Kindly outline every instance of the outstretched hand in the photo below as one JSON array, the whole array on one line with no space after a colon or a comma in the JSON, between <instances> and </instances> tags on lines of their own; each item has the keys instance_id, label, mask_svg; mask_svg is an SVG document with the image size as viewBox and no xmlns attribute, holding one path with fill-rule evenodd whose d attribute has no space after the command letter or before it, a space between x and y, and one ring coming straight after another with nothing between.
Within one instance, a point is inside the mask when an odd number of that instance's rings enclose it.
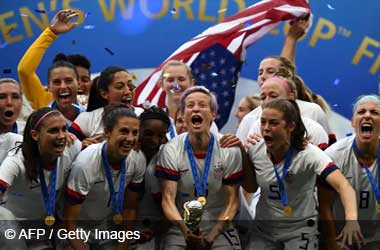
<instances>
[{"instance_id":1,"label":"outstretched hand","mask_svg":"<svg viewBox=\"0 0 380 250\"><path fill-rule=\"evenodd\" d=\"M340 241L341 246L347 246L345 245L351 246L354 242L356 245L357 249L361 249L365 242L364 243L364 238L361 232L361 230L357 220L349 220L347 221L346 221L345 225L341 232L337 237L337 241Z\"/></svg>"},{"instance_id":2,"label":"outstretched hand","mask_svg":"<svg viewBox=\"0 0 380 250\"><path fill-rule=\"evenodd\" d=\"M241 142L239 138L236 135L232 134L226 134L222 136L222 137L219 141L221 147L224 148L239 147L241 146Z\"/></svg>"},{"instance_id":3,"label":"outstretched hand","mask_svg":"<svg viewBox=\"0 0 380 250\"><path fill-rule=\"evenodd\" d=\"M297 19L299 20L292 21L290 24L290 28L288 32L288 36L292 37L296 40L300 39L306 32L310 24L310 23L309 19Z\"/></svg>"},{"instance_id":4,"label":"outstretched hand","mask_svg":"<svg viewBox=\"0 0 380 250\"><path fill-rule=\"evenodd\" d=\"M58 12L53 18L50 24L50 29L57 35L69 32L71 30L75 27L79 25L79 23L77 22L71 22L74 18L78 17L79 13L77 10L70 9L66 9Z\"/></svg>"}]
</instances>

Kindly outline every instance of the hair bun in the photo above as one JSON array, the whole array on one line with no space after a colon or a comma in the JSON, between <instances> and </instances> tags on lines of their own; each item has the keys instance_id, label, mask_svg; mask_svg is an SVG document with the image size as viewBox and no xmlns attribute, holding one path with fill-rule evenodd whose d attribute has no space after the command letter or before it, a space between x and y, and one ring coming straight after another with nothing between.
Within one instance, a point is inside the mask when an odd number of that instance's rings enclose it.
<instances>
[{"instance_id":1,"label":"hair bun","mask_svg":"<svg viewBox=\"0 0 380 250\"><path fill-rule=\"evenodd\" d=\"M58 55L57 53L54 59L53 58L53 63L57 62L58 61L68 61L68 59L66 55L62 53L58 53Z\"/></svg>"}]
</instances>

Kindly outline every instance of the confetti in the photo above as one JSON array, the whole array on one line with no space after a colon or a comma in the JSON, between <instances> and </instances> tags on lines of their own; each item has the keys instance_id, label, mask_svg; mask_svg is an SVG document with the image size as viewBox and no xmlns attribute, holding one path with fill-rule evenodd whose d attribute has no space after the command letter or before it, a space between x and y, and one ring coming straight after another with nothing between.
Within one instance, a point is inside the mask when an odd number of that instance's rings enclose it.
<instances>
[{"instance_id":1,"label":"confetti","mask_svg":"<svg viewBox=\"0 0 380 250\"><path fill-rule=\"evenodd\" d=\"M130 72L131 76L134 81L137 81L138 80L136 76L133 72Z\"/></svg>"},{"instance_id":2,"label":"confetti","mask_svg":"<svg viewBox=\"0 0 380 250\"><path fill-rule=\"evenodd\" d=\"M7 42L1 43L0 41L0 48L2 49L6 47L8 45Z\"/></svg>"},{"instance_id":3,"label":"confetti","mask_svg":"<svg viewBox=\"0 0 380 250\"><path fill-rule=\"evenodd\" d=\"M167 78L171 75L168 73L164 73L163 76L165 78Z\"/></svg>"},{"instance_id":4,"label":"confetti","mask_svg":"<svg viewBox=\"0 0 380 250\"><path fill-rule=\"evenodd\" d=\"M181 87L177 84L179 83L173 82L172 85L174 88L169 90L171 91L170 92L173 94L174 93L178 93L182 91Z\"/></svg>"},{"instance_id":5,"label":"confetti","mask_svg":"<svg viewBox=\"0 0 380 250\"><path fill-rule=\"evenodd\" d=\"M104 48L109 54L114 55L114 53L111 49L107 48Z\"/></svg>"},{"instance_id":6,"label":"confetti","mask_svg":"<svg viewBox=\"0 0 380 250\"><path fill-rule=\"evenodd\" d=\"M170 13L174 15L178 13L177 12L175 8L172 8L170 12Z\"/></svg>"},{"instance_id":7,"label":"confetti","mask_svg":"<svg viewBox=\"0 0 380 250\"><path fill-rule=\"evenodd\" d=\"M227 9L226 8L218 10L218 13L221 13L226 12Z\"/></svg>"},{"instance_id":8,"label":"confetti","mask_svg":"<svg viewBox=\"0 0 380 250\"><path fill-rule=\"evenodd\" d=\"M3 69L3 74L9 74L13 71L9 68L5 69Z\"/></svg>"},{"instance_id":9,"label":"confetti","mask_svg":"<svg viewBox=\"0 0 380 250\"><path fill-rule=\"evenodd\" d=\"M236 83L234 81L232 84L231 82L231 87L234 88L236 87Z\"/></svg>"},{"instance_id":10,"label":"confetti","mask_svg":"<svg viewBox=\"0 0 380 250\"><path fill-rule=\"evenodd\" d=\"M335 10L335 9L332 5L328 4L327 3L327 7L331 10Z\"/></svg>"},{"instance_id":11,"label":"confetti","mask_svg":"<svg viewBox=\"0 0 380 250\"><path fill-rule=\"evenodd\" d=\"M212 66L209 64L202 64L201 67L203 70L206 70L211 68Z\"/></svg>"},{"instance_id":12,"label":"confetti","mask_svg":"<svg viewBox=\"0 0 380 250\"><path fill-rule=\"evenodd\" d=\"M28 17L28 15L23 13L20 13L20 16L24 17Z\"/></svg>"},{"instance_id":13,"label":"confetti","mask_svg":"<svg viewBox=\"0 0 380 250\"><path fill-rule=\"evenodd\" d=\"M82 28L86 30L91 30L95 28L95 25L86 25Z\"/></svg>"},{"instance_id":14,"label":"confetti","mask_svg":"<svg viewBox=\"0 0 380 250\"><path fill-rule=\"evenodd\" d=\"M86 12L85 14L85 18L86 18L92 15L92 13L90 12Z\"/></svg>"},{"instance_id":15,"label":"confetti","mask_svg":"<svg viewBox=\"0 0 380 250\"><path fill-rule=\"evenodd\" d=\"M337 78L337 79L334 80L334 84L335 86L339 85L340 81L341 80Z\"/></svg>"},{"instance_id":16,"label":"confetti","mask_svg":"<svg viewBox=\"0 0 380 250\"><path fill-rule=\"evenodd\" d=\"M246 28L253 24L254 23L250 20L246 22L245 21L244 27Z\"/></svg>"},{"instance_id":17,"label":"confetti","mask_svg":"<svg viewBox=\"0 0 380 250\"><path fill-rule=\"evenodd\" d=\"M213 72L212 71L211 76L215 76L214 77L219 75L215 72Z\"/></svg>"},{"instance_id":18,"label":"confetti","mask_svg":"<svg viewBox=\"0 0 380 250\"><path fill-rule=\"evenodd\" d=\"M35 9L34 11L37 13L46 14L47 12L45 10Z\"/></svg>"},{"instance_id":19,"label":"confetti","mask_svg":"<svg viewBox=\"0 0 380 250\"><path fill-rule=\"evenodd\" d=\"M350 132L348 133L346 133L346 137L348 137L352 135L354 133Z\"/></svg>"},{"instance_id":20,"label":"confetti","mask_svg":"<svg viewBox=\"0 0 380 250\"><path fill-rule=\"evenodd\" d=\"M338 104L334 104L331 106L336 107L340 107L340 105Z\"/></svg>"}]
</instances>

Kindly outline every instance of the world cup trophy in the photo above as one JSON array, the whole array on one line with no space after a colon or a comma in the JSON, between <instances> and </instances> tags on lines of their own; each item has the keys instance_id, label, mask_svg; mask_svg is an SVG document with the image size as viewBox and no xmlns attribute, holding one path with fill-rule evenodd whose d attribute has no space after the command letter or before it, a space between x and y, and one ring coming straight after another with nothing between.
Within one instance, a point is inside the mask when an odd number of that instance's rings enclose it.
<instances>
[{"instance_id":1,"label":"world cup trophy","mask_svg":"<svg viewBox=\"0 0 380 250\"><path fill-rule=\"evenodd\" d=\"M198 235L199 235L200 232L199 227L203 213L204 209L204 205L198 200L193 200L184 203L184 211L183 213L184 221L186 225L193 234ZM194 245L187 241L187 245L185 249L188 250L196 249L195 245Z\"/></svg>"}]
</instances>

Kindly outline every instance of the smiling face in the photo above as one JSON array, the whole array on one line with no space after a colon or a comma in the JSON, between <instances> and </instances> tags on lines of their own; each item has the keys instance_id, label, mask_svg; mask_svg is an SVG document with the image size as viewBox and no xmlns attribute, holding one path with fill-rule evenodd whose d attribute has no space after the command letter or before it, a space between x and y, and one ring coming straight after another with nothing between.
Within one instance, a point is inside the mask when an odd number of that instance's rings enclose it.
<instances>
[{"instance_id":1,"label":"smiling face","mask_svg":"<svg viewBox=\"0 0 380 250\"><path fill-rule=\"evenodd\" d=\"M379 140L378 139L380 132L380 104L371 99L367 99L360 102L360 103L356 108L353 115L352 122L352 126L354 127L357 140L361 142L367 142Z\"/></svg>"},{"instance_id":2,"label":"smiling face","mask_svg":"<svg viewBox=\"0 0 380 250\"><path fill-rule=\"evenodd\" d=\"M78 95L84 95L88 96L92 84L89 70L85 68L80 66L76 66L76 71L77 69L79 79L78 80L78 87L77 91Z\"/></svg>"},{"instance_id":3,"label":"smiling face","mask_svg":"<svg viewBox=\"0 0 380 250\"><path fill-rule=\"evenodd\" d=\"M116 103L120 103L120 102L125 104L129 107L132 107L133 91L136 88L133 84L132 76L128 73L125 71L119 71L114 74L111 81L108 86L108 90L106 91L101 91L101 95L104 99L108 100L108 104Z\"/></svg>"},{"instance_id":4,"label":"smiling face","mask_svg":"<svg viewBox=\"0 0 380 250\"><path fill-rule=\"evenodd\" d=\"M166 132L168 132L168 128L166 124L162 121L158 119L149 119L144 121L143 121L140 127L140 132L139 141L141 145L141 149L144 153L149 159L155 155L158 152L161 145L167 142Z\"/></svg>"},{"instance_id":5,"label":"smiling face","mask_svg":"<svg viewBox=\"0 0 380 250\"><path fill-rule=\"evenodd\" d=\"M286 148L290 145L291 141L291 136L294 129L294 125L289 126L286 122L284 118L284 114L276 109L270 108L266 108L262 110L261 121L261 133L265 141L268 150L274 155L282 151L282 149Z\"/></svg>"},{"instance_id":6,"label":"smiling face","mask_svg":"<svg viewBox=\"0 0 380 250\"><path fill-rule=\"evenodd\" d=\"M278 72L279 69L282 65L281 61L277 60L279 59L271 58L266 58L260 62L257 81L258 82L260 87L262 87L262 86L266 79L267 79L274 76L275 73Z\"/></svg>"},{"instance_id":7,"label":"smiling face","mask_svg":"<svg viewBox=\"0 0 380 250\"><path fill-rule=\"evenodd\" d=\"M210 96L204 93L200 92L193 92L187 96L185 100L184 115L184 119L187 129L191 133L209 133L212 121L215 119L216 115L214 112L211 112L210 101Z\"/></svg>"},{"instance_id":8,"label":"smiling face","mask_svg":"<svg viewBox=\"0 0 380 250\"><path fill-rule=\"evenodd\" d=\"M4 82L0 84L0 127L11 127L16 121L19 116L22 106L22 101L19 86L12 82Z\"/></svg>"},{"instance_id":9,"label":"smiling face","mask_svg":"<svg viewBox=\"0 0 380 250\"><path fill-rule=\"evenodd\" d=\"M129 117L124 116L124 117L119 118L111 131L108 131L105 127L105 135L107 139L107 151L109 158L119 160L128 156L129 153L133 148L136 144L138 140L139 130L139 121L137 118Z\"/></svg>"},{"instance_id":10,"label":"smiling face","mask_svg":"<svg viewBox=\"0 0 380 250\"><path fill-rule=\"evenodd\" d=\"M67 132L66 129L66 121L64 117L60 114L53 114L48 116L43 120L39 126L39 130L32 130L31 133L32 138L38 143L39 147L40 155L46 156L49 158L56 158L63 155L64 149L65 149Z\"/></svg>"},{"instance_id":11,"label":"smiling face","mask_svg":"<svg viewBox=\"0 0 380 250\"><path fill-rule=\"evenodd\" d=\"M61 110L65 110L72 107L72 103L75 103L76 101L77 90L78 84L74 70L70 68L64 67L59 67L52 69L50 73L48 88L57 104L58 108Z\"/></svg>"},{"instance_id":12,"label":"smiling face","mask_svg":"<svg viewBox=\"0 0 380 250\"><path fill-rule=\"evenodd\" d=\"M166 68L164 73L163 71L163 76L161 80L160 81L160 85L163 89L169 98L176 103L179 103L180 98L183 92L190 87L194 85L194 81L190 76L188 71L185 65L171 65L167 67ZM176 83L178 86L178 88L176 88Z\"/></svg>"}]
</instances>

